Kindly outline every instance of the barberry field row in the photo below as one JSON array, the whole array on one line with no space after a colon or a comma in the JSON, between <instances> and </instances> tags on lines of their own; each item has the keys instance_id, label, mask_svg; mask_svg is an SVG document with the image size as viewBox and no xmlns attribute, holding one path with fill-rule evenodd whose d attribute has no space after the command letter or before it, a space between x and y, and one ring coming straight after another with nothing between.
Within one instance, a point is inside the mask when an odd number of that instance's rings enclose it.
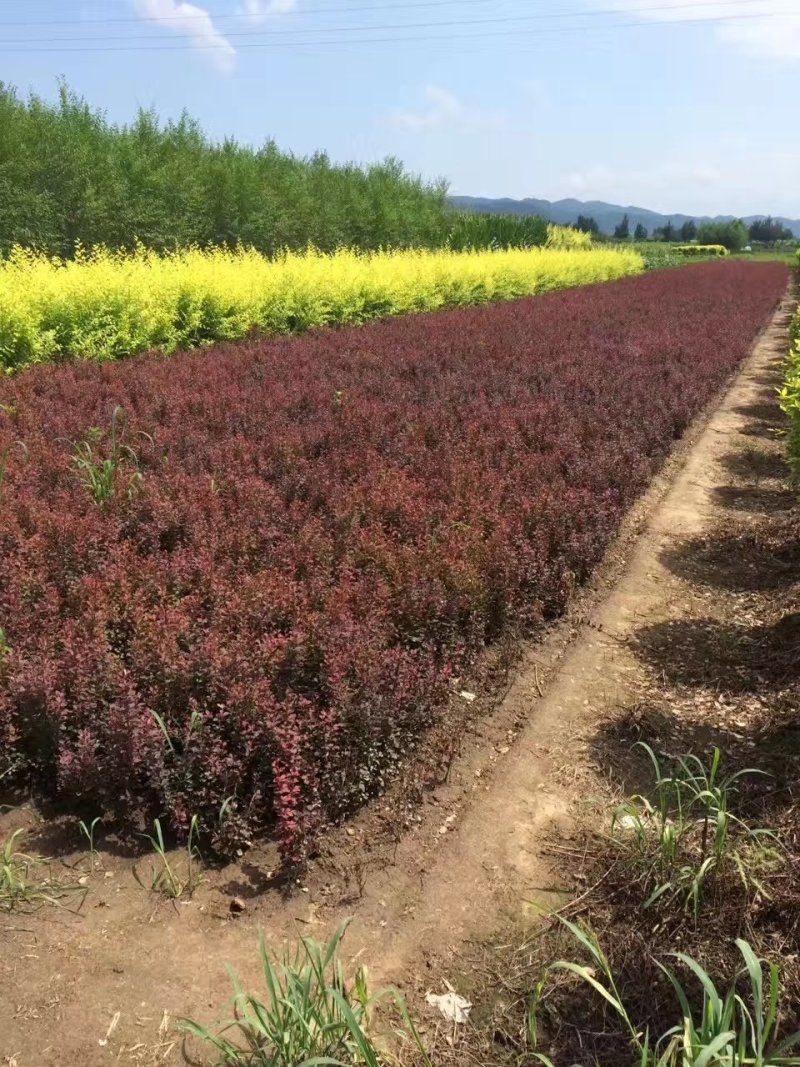
<instances>
[{"instance_id":1,"label":"barberry field row","mask_svg":"<svg viewBox=\"0 0 800 1067\"><path fill-rule=\"evenodd\" d=\"M630 504L644 489L674 442L738 365L786 287L785 265L713 262L488 306L390 318L370 325L218 347L169 359L152 356L116 363L34 367L0 383L0 628L0 777L29 781L64 804L135 825L156 815L184 829L195 814L222 852L238 847L266 828L277 830L286 859L298 861L319 830L382 788L440 709L453 680L487 644L507 632L534 634L559 612L598 562Z\"/></svg>"}]
</instances>

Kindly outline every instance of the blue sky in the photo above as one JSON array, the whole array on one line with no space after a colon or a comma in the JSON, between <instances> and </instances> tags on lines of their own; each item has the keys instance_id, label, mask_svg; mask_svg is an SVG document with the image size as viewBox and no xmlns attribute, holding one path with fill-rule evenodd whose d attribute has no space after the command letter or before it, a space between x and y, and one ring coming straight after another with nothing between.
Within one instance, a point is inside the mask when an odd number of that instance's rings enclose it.
<instances>
[{"instance_id":1,"label":"blue sky","mask_svg":"<svg viewBox=\"0 0 800 1067\"><path fill-rule=\"evenodd\" d=\"M185 106L215 138L229 134L255 144L273 136L282 147L303 154L325 148L334 159L372 160L396 154L415 172L448 179L453 192L477 195L597 198L686 213L772 213L800 217L800 139L797 135L797 105L800 82L800 0L367 0L0 0L0 80L52 98L59 76L118 121L129 119L140 104L175 117Z\"/></svg>"}]
</instances>

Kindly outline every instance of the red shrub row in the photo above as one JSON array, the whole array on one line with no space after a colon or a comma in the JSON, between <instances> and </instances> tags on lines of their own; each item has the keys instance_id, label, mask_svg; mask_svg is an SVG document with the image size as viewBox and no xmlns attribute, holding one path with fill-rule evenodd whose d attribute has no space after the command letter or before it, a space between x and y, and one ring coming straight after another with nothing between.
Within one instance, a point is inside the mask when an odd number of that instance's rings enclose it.
<instances>
[{"instance_id":1,"label":"red shrub row","mask_svg":"<svg viewBox=\"0 0 800 1067\"><path fill-rule=\"evenodd\" d=\"M499 305L395 319L368 326L117 364L37 368L0 386L0 456L7 454L0 515L0 774L33 778L37 788L73 806L106 811L130 823L159 813L181 828L195 812L211 830L225 805L225 842L231 847L265 826L277 825L286 858L297 859L314 831L380 788L412 741L433 719L452 672L510 624L530 632L558 612L599 559L626 509L647 484L676 437L731 373L779 298L788 274L780 264L713 263ZM125 441L140 454L141 485L131 487L132 461L123 457L113 500L98 507L74 468L72 446L95 427L108 429L115 404L129 415Z\"/></svg>"}]
</instances>

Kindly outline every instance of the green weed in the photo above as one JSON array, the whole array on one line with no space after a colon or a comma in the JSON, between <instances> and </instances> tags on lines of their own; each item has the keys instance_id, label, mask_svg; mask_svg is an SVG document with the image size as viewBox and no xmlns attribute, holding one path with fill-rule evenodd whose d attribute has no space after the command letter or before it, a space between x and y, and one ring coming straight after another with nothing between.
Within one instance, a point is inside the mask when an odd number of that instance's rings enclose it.
<instances>
[{"instance_id":1,"label":"green weed","mask_svg":"<svg viewBox=\"0 0 800 1067\"><path fill-rule=\"evenodd\" d=\"M680 1020L655 1040L648 1028L634 1021L621 995L610 964L594 934L586 928L559 917L560 921L587 953L589 964L560 959L548 967L536 986L528 1014L528 1030L531 1044L535 1047L539 1040L539 1024L549 978L556 971L575 975L605 1001L621 1021L629 1037L632 1050L631 1067L717 1067L782 1067L800 1064L800 1055L788 1054L800 1044L800 1030L782 1041L778 1039L779 1009L781 989L779 970L775 964L757 957L746 940L737 939L735 943L743 959L743 966L733 978L726 993L720 993L709 975L695 959L683 953L671 954L699 980L703 1004L696 1010L685 988L672 970L659 963L661 969L669 979L677 998ZM548 1067L554 1066L545 1054L535 1053L536 1061ZM749 987L747 997L738 992L744 978Z\"/></svg>"},{"instance_id":2,"label":"green weed","mask_svg":"<svg viewBox=\"0 0 800 1067\"><path fill-rule=\"evenodd\" d=\"M66 882L53 877L48 861L19 851L19 846L26 832L21 828L13 832L0 849L0 909L9 910L22 906L35 908L49 904L58 906L66 896L81 894L85 897L86 889L79 884Z\"/></svg>"},{"instance_id":3,"label":"green weed","mask_svg":"<svg viewBox=\"0 0 800 1067\"><path fill-rule=\"evenodd\" d=\"M190 897L204 879L202 871L198 869L202 863L202 858L196 843L199 832L198 818L195 814L191 819L187 844L185 850L186 864L178 866L168 858L161 824L159 819L154 820L154 834L145 836L152 846L156 861L150 870L149 882L143 881L135 864L132 871L136 880L145 890L159 893L173 900Z\"/></svg>"},{"instance_id":4,"label":"green weed","mask_svg":"<svg viewBox=\"0 0 800 1067\"><path fill-rule=\"evenodd\" d=\"M234 992L233 1018L219 1023L214 1032L191 1020L180 1020L179 1027L185 1032L211 1045L218 1055L216 1067L313 1067L317 1065L378 1067L387 1061L368 1032L370 1011L379 1001L390 998L398 1009L404 1025L403 1037L410 1040L425 1067L432 1067L402 999L393 988L370 995L365 972L359 969L349 987L337 954L348 923L343 924L325 945L303 937L293 951L287 948L279 963L271 958L262 935L260 942L260 959L266 994L263 1001L245 992L233 968L227 967Z\"/></svg>"},{"instance_id":5,"label":"green weed","mask_svg":"<svg viewBox=\"0 0 800 1067\"><path fill-rule=\"evenodd\" d=\"M99 450L104 438L104 432L96 427L89 430L85 439L73 445L73 464L83 484L99 507L106 507L114 496L121 474L125 471L125 491L129 497L134 495L142 485L143 477L139 469L139 458L137 452L130 446L124 443L127 419L124 409L118 404L112 414L109 444L109 455L105 456ZM140 432L140 436L153 440L146 434Z\"/></svg>"},{"instance_id":6,"label":"green weed","mask_svg":"<svg viewBox=\"0 0 800 1067\"><path fill-rule=\"evenodd\" d=\"M768 897L765 877L783 864L776 835L768 830L754 827L733 813L732 805L738 792L738 783L744 776L764 773L751 767L728 775L722 775L720 750L715 748L708 767L695 754L679 758L673 773L666 774L651 746L639 742L654 768L654 787L650 796L635 795L617 807L612 817L615 844L625 851L631 866L643 874L647 894L643 907L649 907L680 896L697 917L705 889L725 872L733 871L741 881L746 892Z\"/></svg>"},{"instance_id":7,"label":"green weed","mask_svg":"<svg viewBox=\"0 0 800 1067\"><path fill-rule=\"evenodd\" d=\"M94 840L94 834L96 826L103 820L98 816L93 819L91 823L87 825L84 820L80 820L79 827L88 844L90 856L90 869L93 874L96 864L100 864L100 859L99 854L95 847Z\"/></svg>"},{"instance_id":8,"label":"green weed","mask_svg":"<svg viewBox=\"0 0 800 1067\"><path fill-rule=\"evenodd\" d=\"M164 719L157 711L151 709L150 713L157 725L161 733L170 752L173 756L177 756L177 750L173 738L170 734ZM188 732L186 740L190 740L193 734L200 732L203 724L203 718L200 712L195 710L190 715Z\"/></svg>"}]
</instances>

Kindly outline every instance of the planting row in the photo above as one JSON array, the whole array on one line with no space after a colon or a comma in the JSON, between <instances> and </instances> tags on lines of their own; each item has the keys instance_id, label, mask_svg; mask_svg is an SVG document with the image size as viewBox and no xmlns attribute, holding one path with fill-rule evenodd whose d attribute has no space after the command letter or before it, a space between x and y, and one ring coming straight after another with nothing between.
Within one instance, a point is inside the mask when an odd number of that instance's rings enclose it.
<instances>
[{"instance_id":1,"label":"planting row","mask_svg":"<svg viewBox=\"0 0 800 1067\"><path fill-rule=\"evenodd\" d=\"M800 309L799 307L792 321L790 332L792 343L785 367L784 382L780 395L781 406L790 419L790 425L788 442L790 462L800 472Z\"/></svg>"},{"instance_id":2,"label":"planting row","mask_svg":"<svg viewBox=\"0 0 800 1067\"><path fill-rule=\"evenodd\" d=\"M673 245L673 251L683 256L709 257L714 256L725 256L729 254L728 249L724 246L719 244Z\"/></svg>"},{"instance_id":3,"label":"planting row","mask_svg":"<svg viewBox=\"0 0 800 1067\"><path fill-rule=\"evenodd\" d=\"M276 827L286 859L299 860L316 832L383 786L441 706L452 680L485 644L508 630L531 633L562 611L575 585L584 581L674 441L739 363L785 287L787 272L782 264L709 263L503 304L390 319L364 327L227 346L177 357L35 368L0 384L0 449L4 474L0 512L0 777L26 781L70 806L135 824L157 815L185 829L194 814L222 851L239 846L264 828Z\"/></svg>"},{"instance_id":4,"label":"planting row","mask_svg":"<svg viewBox=\"0 0 800 1067\"><path fill-rule=\"evenodd\" d=\"M161 255L142 249L132 255L97 250L68 261L55 260L17 249L0 266L0 372L17 370L35 363L80 358L108 361L151 349L168 353L217 341L240 339L254 332L269 335L293 333L328 324L351 324L395 314L487 302L633 275L644 269L641 257L631 250L586 250L587 235L550 225L547 248L475 252L394 251L368 254L343 249L329 256L312 250L271 260L252 250L193 250Z\"/></svg>"}]
</instances>

